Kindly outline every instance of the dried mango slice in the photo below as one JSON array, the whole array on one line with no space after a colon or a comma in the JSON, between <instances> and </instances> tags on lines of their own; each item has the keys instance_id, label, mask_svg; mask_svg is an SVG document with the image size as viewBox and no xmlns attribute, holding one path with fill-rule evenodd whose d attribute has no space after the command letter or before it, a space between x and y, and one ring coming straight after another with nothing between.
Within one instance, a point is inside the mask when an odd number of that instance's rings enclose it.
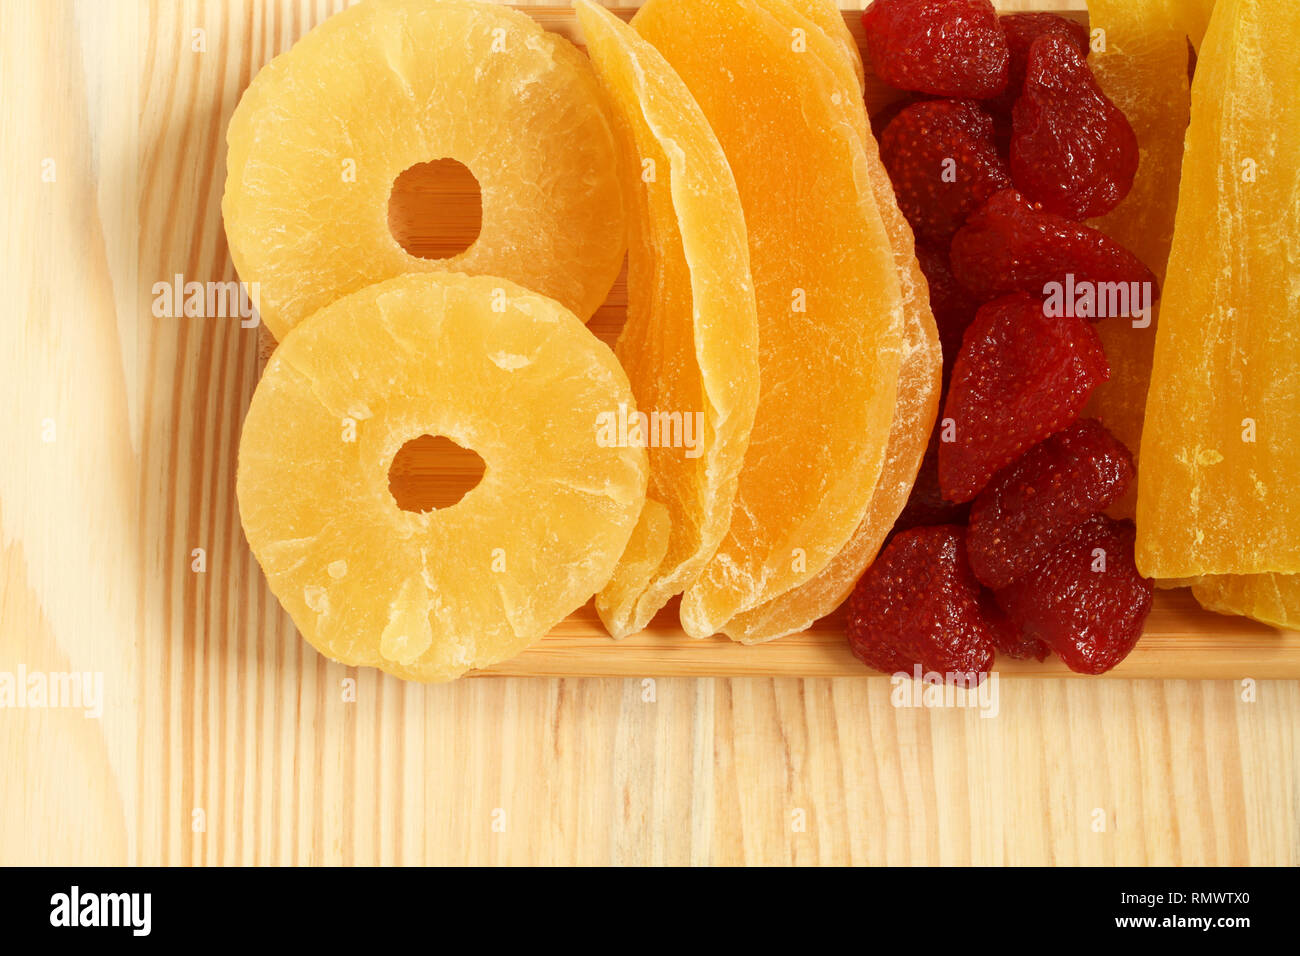
<instances>
[{"instance_id":1,"label":"dried mango slice","mask_svg":"<svg viewBox=\"0 0 1300 956\"><path fill-rule=\"evenodd\" d=\"M1173 234L1184 143L1190 108L1187 47L1183 25L1177 18L1170 0L1091 0L1088 8L1092 27L1106 30L1105 52L1092 51L1088 62L1103 92L1125 113L1137 137L1142 158L1131 191L1114 211L1090 223L1136 254L1163 283ZM1130 318L1108 318L1096 324L1111 365L1111 378L1095 389L1083 415L1097 418L1138 457L1156 334L1156 314L1147 327L1135 327ZM1132 517L1136 507L1137 484L1107 510L1114 518Z\"/></svg>"},{"instance_id":2,"label":"dried mango slice","mask_svg":"<svg viewBox=\"0 0 1300 956\"><path fill-rule=\"evenodd\" d=\"M857 104L858 90L816 57L794 48L788 28L757 4L716 0L649 0L634 17L632 25L660 50L691 90L717 136L735 176L747 224L759 319L760 400L727 537L681 603L682 626L695 637L717 632L734 614L762 604L813 577L842 549L865 514L881 472L896 400L902 333L901 293L892 248L872 196L863 140L854 124L844 121L847 104Z\"/></svg>"},{"instance_id":3,"label":"dried mango slice","mask_svg":"<svg viewBox=\"0 0 1300 956\"><path fill-rule=\"evenodd\" d=\"M638 408L661 423L649 452L651 472L648 507L613 578L597 598L597 610L611 635L618 638L642 629L670 597L685 590L712 556L728 527L738 479L757 405L759 386L757 318L744 218L734 180L722 149L686 86L658 52L633 29L598 5L580 0L575 7L594 64L633 140L637 162L628 166L627 195L633 199L628 274L628 319L615 350L628 374Z\"/></svg>"},{"instance_id":4,"label":"dried mango slice","mask_svg":"<svg viewBox=\"0 0 1300 956\"><path fill-rule=\"evenodd\" d=\"M410 272L444 271L500 275L555 299L586 320L604 300L622 264L626 229L614 134L598 82L587 59L571 43L505 6L468 0L366 0L324 21L259 72L235 109L228 131L228 171L222 210L232 258L270 331L280 340L296 323L341 296L374 282ZM412 165L442 158L458 159L476 177L481 190L482 227L473 245L451 259L429 260L406 253L389 231L388 204L395 179Z\"/></svg>"},{"instance_id":5,"label":"dried mango slice","mask_svg":"<svg viewBox=\"0 0 1300 956\"><path fill-rule=\"evenodd\" d=\"M1295 189L1300 176L1300 113L1291 104L1295 65L1300 55L1300 4L1274 4L1253 0L1219 0L1197 64L1173 245L1165 287L1143 434L1137 513L1137 562L1144 575L1158 578L1300 571L1300 497L1294 478L1300 471L1300 322L1296 274L1300 269L1300 207Z\"/></svg>"},{"instance_id":6,"label":"dried mango slice","mask_svg":"<svg viewBox=\"0 0 1300 956\"><path fill-rule=\"evenodd\" d=\"M1227 575L1203 577L1192 585L1192 593L1199 603L1207 609L1220 613L1242 615L1278 627L1300 629L1300 575L1259 574L1255 575Z\"/></svg>"},{"instance_id":7,"label":"dried mango slice","mask_svg":"<svg viewBox=\"0 0 1300 956\"><path fill-rule=\"evenodd\" d=\"M760 643L803 630L842 604L865 569L872 563L907 500L916 477L937 412L942 365L940 344L930 304L928 287L916 258L912 232L899 208L863 111L854 109L866 148L872 192L888 233L903 294L904 324L904 355L898 379L897 401L884 468L867 512L847 544L818 574L803 584L754 609L737 614L723 629L728 636L743 643ZM758 0L786 23L801 26L793 9L799 6L834 6L805 0L802 4L784 4L782 0ZM835 68L837 51L823 39L810 39L810 49ZM835 18L844 26L836 9Z\"/></svg>"},{"instance_id":8,"label":"dried mango slice","mask_svg":"<svg viewBox=\"0 0 1300 956\"><path fill-rule=\"evenodd\" d=\"M442 681L514 656L581 605L607 581L643 507L648 468L645 450L599 442L597 416L633 401L627 378L612 352L561 305L499 278L420 273L387 281L342 298L299 325L278 345L253 396L240 441L236 492L245 535L274 592L307 640L330 658L422 681ZM479 454L487 465L481 482L451 507L420 513L400 510L389 489L389 467L403 444L424 434L441 435Z\"/></svg>"},{"instance_id":9,"label":"dried mango slice","mask_svg":"<svg viewBox=\"0 0 1300 956\"><path fill-rule=\"evenodd\" d=\"M848 26L836 0L790 0L790 5L795 11L815 24L828 39L837 45L846 57L855 77L859 90L865 89L865 70L859 46ZM802 24L796 24L797 29L808 29Z\"/></svg>"},{"instance_id":10,"label":"dried mango slice","mask_svg":"<svg viewBox=\"0 0 1300 956\"><path fill-rule=\"evenodd\" d=\"M1197 52L1199 52L1215 6L1215 0L1163 0L1163 2L1171 6L1174 16Z\"/></svg>"}]
</instances>

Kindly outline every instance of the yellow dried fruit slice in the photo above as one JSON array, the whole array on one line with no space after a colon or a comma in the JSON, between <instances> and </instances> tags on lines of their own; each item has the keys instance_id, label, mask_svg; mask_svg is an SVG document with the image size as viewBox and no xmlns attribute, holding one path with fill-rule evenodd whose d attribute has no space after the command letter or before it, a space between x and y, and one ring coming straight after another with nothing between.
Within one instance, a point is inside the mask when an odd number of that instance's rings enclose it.
<instances>
[{"instance_id":1,"label":"yellow dried fruit slice","mask_svg":"<svg viewBox=\"0 0 1300 956\"><path fill-rule=\"evenodd\" d=\"M572 44L505 6L468 0L366 0L324 21L259 72L238 104L228 130L227 181L222 207L232 258L270 331L280 340L296 323L339 297L372 283L406 273L441 271L500 275L556 300L586 320L604 299L623 262L626 229L614 134L601 90L586 58ZM469 248L449 259L430 260L408 254L389 231L388 203L396 177L413 165L448 157L464 164L480 184L482 211L481 233Z\"/></svg>"},{"instance_id":2,"label":"yellow dried fruit slice","mask_svg":"<svg viewBox=\"0 0 1300 956\"><path fill-rule=\"evenodd\" d=\"M612 446L598 440L597 418L633 401L628 381L612 352L561 305L502 279L443 273L399 277L346 296L298 325L275 350L253 397L241 436L236 492L245 535L274 592L307 640L329 658L422 681L442 681L511 657L535 641L603 586L623 551L644 502L648 467L644 449ZM421 513L401 510L389 491L389 468L402 445L425 434L445 437L479 455L486 465L482 481L453 506Z\"/></svg>"},{"instance_id":3,"label":"yellow dried fruit slice","mask_svg":"<svg viewBox=\"0 0 1300 956\"><path fill-rule=\"evenodd\" d=\"M832 43L836 44L847 59L850 66L854 73L860 91L865 88L865 71L860 49L847 24L836 0L791 0L790 4L796 12L813 22ZM806 29L801 23L797 28Z\"/></svg>"},{"instance_id":4,"label":"yellow dried fruit slice","mask_svg":"<svg viewBox=\"0 0 1300 956\"><path fill-rule=\"evenodd\" d=\"M896 406L882 473L868 510L848 543L819 573L801 585L756 608L738 614L723 628L729 637L744 643L760 643L800 631L841 605L872 561L908 499L937 414L942 372L941 348L929 302L928 286L915 255L913 234L900 210L862 109L854 109L865 142L873 195L890 239L902 291L904 316L904 352L898 380ZM791 23L797 4L785 4L783 0L758 0L787 23ZM835 68L836 51L823 41L811 40L811 50Z\"/></svg>"},{"instance_id":5,"label":"yellow dried fruit slice","mask_svg":"<svg viewBox=\"0 0 1300 956\"><path fill-rule=\"evenodd\" d=\"M648 507L613 578L597 599L597 610L612 636L619 638L642 629L654 614L695 579L727 531L739 473L758 401L757 321L744 218L733 176L719 143L687 88L659 53L633 29L596 4L579 0L576 9L593 63L630 135L636 162L628 165L626 193L631 200L627 321L615 350L628 374L648 439L651 471Z\"/></svg>"},{"instance_id":6,"label":"yellow dried fruit slice","mask_svg":"<svg viewBox=\"0 0 1300 956\"><path fill-rule=\"evenodd\" d=\"M1192 585L1192 594L1202 606L1218 613L1242 615L1277 627L1300 629L1300 575L1258 574L1254 575L1228 575L1203 577Z\"/></svg>"},{"instance_id":7,"label":"yellow dried fruit slice","mask_svg":"<svg viewBox=\"0 0 1300 956\"><path fill-rule=\"evenodd\" d=\"M1163 283L1173 234L1184 143L1190 108L1187 42L1170 0L1092 0L1088 8L1092 27L1106 30L1106 48L1089 54L1089 64L1101 88L1124 111L1138 139L1142 159L1131 191L1113 212L1090 223L1136 254ZM1095 389L1083 414L1099 419L1140 460L1141 436L1156 336L1158 305L1149 325L1137 328L1128 317L1104 319L1096 325L1111 366L1110 379ZM1136 505L1137 484L1107 510L1116 518L1133 517Z\"/></svg>"},{"instance_id":8,"label":"yellow dried fruit slice","mask_svg":"<svg viewBox=\"0 0 1300 956\"><path fill-rule=\"evenodd\" d=\"M1295 67L1300 51L1300 4L1269 4L1256 0L1219 0L1197 64L1173 245L1165 286L1143 434L1137 515L1136 563L1145 575L1159 578L1300 571L1300 501L1295 482L1300 469L1300 248L1300 207L1295 186L1300 178L1300 112L1290 106Z\"/></svg>"},{"instance_id":9,"label":"yellow dried fruit slice","mask_svg":"<svg viewBox=\"0 0 1300 956\"><path fill-rule=\"evenodd\" d=\"M1199 53L1215 4L1215 0L1163 0L1172 10L1173 14L1195 49Z\"/></svg>"},{"instance_id":10,"label":"yellow dried fruit slice","mask_svg":"<svg viewBox=\"0 0 1300 956\"><path fill-rule=\"evenodd\" d=\"M713 0L649 0L631 21L683 78L716 134L735 176L747 225L759 320L760 399L728 532L712 560L682 598L683 628L695 637L716 633L737 613L760 605L812 578L843 548L865 514L880 475L895 407L902 338L901 294L892 249L873 198L862 136L843 117L859 91L814 55L794 49L788 28L756 3Z\"/></svg>"}]
</instances>

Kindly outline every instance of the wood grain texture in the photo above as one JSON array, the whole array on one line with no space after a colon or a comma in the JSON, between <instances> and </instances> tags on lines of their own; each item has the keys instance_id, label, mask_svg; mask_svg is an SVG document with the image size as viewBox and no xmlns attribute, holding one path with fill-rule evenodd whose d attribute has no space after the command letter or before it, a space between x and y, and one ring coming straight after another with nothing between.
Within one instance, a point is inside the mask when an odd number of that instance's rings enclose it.
<instances>
[{"instance_id":1,"label":"wood grain texture","mask_svg":"<svg viewBox=\"0 0 1300 956\"><path fill-rule=\"evenodd\" d=\"M1259 680L1268 650L1263 634L1231 680L1000 680L996 718L968 709L895 708L886 678L657 678L651 667L615 678L480 679L427 688L325 662L300 640L264 584L239 530L232 478L240 424L256 378L256 334L229 320L154 318L153 282L233 278L219 223L224 128L240 92L257 68L334 8L329 2L51 3L0 3L0 158L7 212L0 239L12 314L0 325L8 410L0 420L7 457L0 469L0 671L88 671L104 675L101 720L70 709L0 709L0 863L1225 863L1300 863L1300 688L1294 680Z\"/></svg>"}]
</instances>

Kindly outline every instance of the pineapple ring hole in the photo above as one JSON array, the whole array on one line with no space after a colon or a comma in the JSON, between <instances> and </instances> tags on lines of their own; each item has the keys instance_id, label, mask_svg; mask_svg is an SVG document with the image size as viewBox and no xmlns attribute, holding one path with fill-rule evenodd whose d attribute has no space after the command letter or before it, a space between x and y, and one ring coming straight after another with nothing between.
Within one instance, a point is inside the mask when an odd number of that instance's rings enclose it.
<instances>
[{"instance_id":1,"label":"pineapple ring hole","mask_svg":"<svg viewBox=\"0 0 1300 956\"><path fill-rule=\"evenodd\" d=\"M425 434L407 442L398 450L389 468L389 490L398 507L404 511L421 513L453 506L481 482L486 464L478 454L457 444L446 437Z\"/></svg>"},{"instance_id":2,"label":"pineapple ring hole","mask_svg":"<svg viewBox=\"0 0 1300 956\"><path fill-rule=\"evenodd\" d=\"M482 221L482 197L478 181L467 167L454 159L444 158L411 166L402 172L394 181L388 204L388 224L393 237L408 254L420 258L434 260L451 258L467 250L478 239Z\"/></svg>"}]
</instances>

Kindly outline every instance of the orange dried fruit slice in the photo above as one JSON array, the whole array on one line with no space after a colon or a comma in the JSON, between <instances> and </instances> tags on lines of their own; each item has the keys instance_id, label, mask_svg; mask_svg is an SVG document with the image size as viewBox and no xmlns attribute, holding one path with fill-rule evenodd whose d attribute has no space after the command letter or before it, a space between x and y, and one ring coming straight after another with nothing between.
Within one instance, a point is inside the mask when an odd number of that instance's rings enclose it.
<instances>
[{"instance_id":1,"label":"orange dried fruit slice","mask_svg":"<svg viewBox=\"0 0 1300 956\"><path fill-rule=\"evenodd\" d=\"M856 40L851 32L836 0L790 0L790 5L794 11L811 21L843 53L855 75L856 82L860 91L865 88L865 71L860 49ZM795 28L807 30L804 25L799 24Z\"/></svg>"},{"instance_id":2,"label":"orange dried fruit slice","mask_svg":"<svg viewBox=\"0 0 1300 956\"><path fill-rule=\"evenodd\" d=\"M1188 51L1184 30L1168 0L1092 0L1088 8L1092 27L1106 30L1106 50L1090 52L1089 63L1103 92L1125 113L1138 139L1142 158L1130 193L1111 213L1090 223L1138 256L1163 284L1173 234L1185 134L1189 117ZM1139 458L1142 428L1156 335L1157 303L1149 324L1123 317L1104 319L1096 325L1111 366L1111 379L1095 388L1083 415L1098 419ZM1136 507L1137 483L1107 510L1114 518L1132 518Z\"/></svg>"},{"instance_id":3,"label":"orange dried fruit slice","mask_svg":"<svg viewBox=\"0 0 1300 956\"><path fill-rule=\"evenodd\" d=\"M1197 52L1199 52L1215 6L1215 0L1162 0L1172 8L1172 13Z\"/></svg>"},{"instance_id":4,"label":"orange dried fruit slice","mask_svg":"<svg viewBox=\"0 0 1300 956\"><path fill-rule=\"evenodd\" d=\"M941 381L942 357L936 326L930 306L928 286L916 259L912 232L899 208L862 109L854 109L866 147L872 191L890 240L903 297L904 347L897 388L897 401L881 476L867 512L844 548L814 578L758 607L736 615L723 629L732 639L745 643L760 643L800 631L841 605L875 557L906 503L916 477L937 412ZM801 4L783 4L783 0L758 0L786 23L798 23L796 6L834 6L806 0ZM824 39L810 39L810 49L835 68L836 51ZM836 9L835 18L844 25Z\"/></svg>"},{"instance_id":5,"label":"orange dried fruit slice","mask_svg":"<svg viewBox=\"0 0 1300 956\"><path fill-rule=\"evenodd\" d=\"M1249 575L1223 575L1202 577L1192 585L1192 593L1199 603L1207 609L1220 613L1242 615L1277 627L1300 629L1300 575L1268 574Z\"/></svg>"},{"instance_id":6,"label":"orange dried fruit slice","mask_svg":"<svg viewBox=\"0 0 1300 956\"><path fill-rule=\"evenodd\" d=\"M1300 472L1300 341L1296 275L1300 268L1300 204L1296 200L1296 183L1300 178L1300 112L1287 107L1300 41L1300 5L1263 3L1258 0L1219 0L1198 59L1173 243L1164 292L1143 434L1137 512L1137 562L1144 575L1157 578L1300 571L1300 496L1295 493L1295 475Z\"/></svg>"},{"instance_id":7,"label":"orange dried fruit slice","mask_svg":"<svg viewBox=\"0 0 1300 956\"><path fill-rule=\"evenodd\" d=\"M276 349L253 396L241 437L236 490L245 535L275 594L307 640L329 658L422 681L443 681L516 655L587 600L605 583L622 553L644 502L648 466L644 449L612 446L597 439L597 417L632 402L630 386L613 353L560 304L499 278L442 273L401 276L346 296L298 325ZM400 509L389 490L389 465L405 443L426 434L445 437L481 456L486 466L481 482L450 507L420 513Z\"/></svg>"},{"instance_id":8,"label":"orange dried fruit slice","mask_svg":"<svg viewBox=\"0 0 1300 956\"><path fill-rule=\"evenodd\" d=\"M227 179L222 208L232 259L270 331L280 340L296 323L339 297L372 283L406 273L443 271L500 275L558 301L586 320L604 300L622 264L626 231L616 141L601 90L588 61L572 44L505 6L468 0L366 0L324 21L259 72L235 109L228 131ZM411 166L448 157L465 165L480 184L482 229L470 247L449 259L429 260L407 253L389 231L388 206L395 179Z\"/></svg>"},{"instance_id":9,"label":"orange dried fruit slice","mask_svg":"<svg viewBox=\"0 0 1300 956\"><path fill-rule=\"evenodd\" d=\"M576 10L594 66L628 132L636 162L626 167L631 208L628 277L628 319L614 350L628 373L638 408L647 416L651 473L648 505L615 575L597 598L596 608L611 635L618 638L642 629L656 612L697 577L727 531L738 478L758 400L757 321L744 218L734 179L720 145L687 88L659 53L639 34L599 5L579 0Z\"/></svg>"},{"instance_id":10,"label":"orange dried fruit slice","mask_svg":"<svg viewBox=\"0 0 1300 956\"><path fill-rule=\"evenodd\" d=\"M812 578L844 547L866 512L882 470L895 405L902 340L901 292L890 243L873 198L862 136L845 112L860 100L857 88L815 56L794 48L788 27L756 3L713 0L649 0L634 17L632 25L658 49L686 83L717 136L735 176L748 229L759 322L760 399L728 533L698 579L684 594L680 612L684 629L695 637L716 633L737 613L758 606Z\"/></svg>"}]
</instances>

